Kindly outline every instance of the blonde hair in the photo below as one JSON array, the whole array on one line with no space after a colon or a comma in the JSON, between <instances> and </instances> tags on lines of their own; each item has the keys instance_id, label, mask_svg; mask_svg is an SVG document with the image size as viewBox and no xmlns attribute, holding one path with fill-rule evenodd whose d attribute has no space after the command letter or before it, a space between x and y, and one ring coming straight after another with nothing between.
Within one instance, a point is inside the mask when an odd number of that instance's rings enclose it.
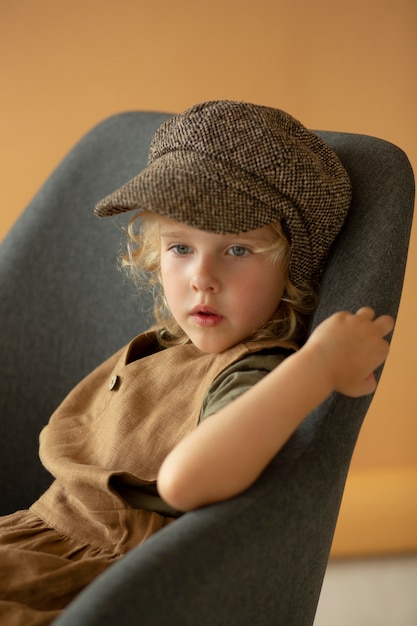
<instances>
[{"instance_id":1,"label":"blonde hair","mask_svg":"<svg viewBox=\"0 0 417 626\"><path fill-rule=\"evenodd\" d=\"M150 211L144 211L134 215L127 228L127 252L121 259L122 266L127 269L139 289L146 288L152 290L158 341L165 347L177 344L186 344L189 339L172 315L165 298L162 285L160 266L160 224L164 218ZM246 341L254 341L270 338L280 338L283 347L297 349L305 338L309 317L317 306L317 294L312 286L295 287L287 276L291 251L290 245L280 222L278 221L268 226L273 236L271 245L261 251L269 253L270 263L282 263L285 283L284 294L274 315L263 327L255 331Z\"/></svg>"}]
</instances>

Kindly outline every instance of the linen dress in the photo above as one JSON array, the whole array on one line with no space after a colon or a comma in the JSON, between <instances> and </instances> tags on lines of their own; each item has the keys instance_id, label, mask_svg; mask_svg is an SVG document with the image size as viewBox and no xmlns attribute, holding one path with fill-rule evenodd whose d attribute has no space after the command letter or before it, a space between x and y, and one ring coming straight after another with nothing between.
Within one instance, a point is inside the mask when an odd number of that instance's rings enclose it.
<instances>
[{"instance_id":1,"label":"linen dress","mask_svg":"<svg viewBox=\"0 0 417 626\"><path fill-rule=\"evenodd\" d=\"M162 501L156 490L156 481L159 468L166 455L184 436L198 425L203 408L205 417L254 384L286 356L277 339L239 344L220 354L204 354L191 344L161 349L153 332L140 336L101 365L76 386L54 413L40 435L40 459L54 477L52 485L29 509L0 518L0 624L10 626L37 626L50 624L80 591L115 561L180 515Z\"/></svg>"}]
</instances>

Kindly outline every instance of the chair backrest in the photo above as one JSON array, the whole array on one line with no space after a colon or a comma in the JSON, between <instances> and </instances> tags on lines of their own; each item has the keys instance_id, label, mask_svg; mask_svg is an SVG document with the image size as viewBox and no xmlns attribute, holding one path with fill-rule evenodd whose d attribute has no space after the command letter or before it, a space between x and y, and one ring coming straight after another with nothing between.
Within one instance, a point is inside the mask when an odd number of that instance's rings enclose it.
<instances>
[{"instance_id":1,"label":"chair backrest","mask_svg":"<svg viewBox=\"0 0 417 626\"><path fill-rule=\"evenodd\" d=\"M164 113L132 112L114 116L98 125L73 149L41 189L4 241L0 253L0 359L2 375L0 379L0 439L4 448L0 460L0 468L3 479L1 505L3 513L29 505L51 480L38 462L38 434L54 409L76 382L100 362L148 325L151 320L151 303L148 296L139 296L117 268L116 258L123 238L121 227L127 220L101 220L93 216L93 207L98 200L128 179L145 165L149 143L155 130L169 115ZM336 150L352 178L354 197L347 223L333 250L324 278L322 300L315 316L314 324L336 309L354 309L364 304L374 306L378 312L397 313L406 257L414 194L411 168L403 152L388 142L364 136L330 132L318 132ZM353 419L351 438L355 439L360 424ZM363 408L370 400L357 401ZM345 420L341 426L346 437Z\"/></svg>"},{"instance_id":2,"label":"chair backrest","mask_svg":"<svg viewBox=\"0 0 417 626\"><path fill-rule=\"evenodd\" d=\"M133 286L117 267L117 258L124 236L116 221L99 219L93 215L94 205L99 199L119 186L145 166L151 137L161 122L168 118L167 114L137 112L122 114L101 123L76 145L39 191L2 244L0 252L0 368L0 438L3 451L0 457L0 475L10 478L2 484L1 513L29 506L49 484L51 478L40 466L38 455L38 435L54 409L77 382L102 361L150 324L152 307L149 297L138 297Z\"/></svg>"}]
</instances>

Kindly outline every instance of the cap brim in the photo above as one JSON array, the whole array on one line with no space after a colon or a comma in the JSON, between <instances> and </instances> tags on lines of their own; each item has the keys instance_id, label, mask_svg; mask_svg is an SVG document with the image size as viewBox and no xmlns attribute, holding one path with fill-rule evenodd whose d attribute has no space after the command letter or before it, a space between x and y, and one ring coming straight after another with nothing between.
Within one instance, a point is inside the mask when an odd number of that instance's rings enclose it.
<instances>
[{"instance_id":1,"label":"cap brim","mask_svg":"<svg viewBox=\"0 0 417 626\"><path fill-rule=\"evenodd\" d=\"M288 201L274 190L274 202L271 206L271 187L254 175L229 165L196 153L177 152L166 154L152 163L145 169L119 189L106 197L97 204L94 212L101 217L109 216L122 212L136 210L148 210L201 229L219 233L237 233L256 229L277 220L278 206L282 202L284 211Z\"/></svg>"},{"instance_id":2,"label":"cap brim","mask_svg":"<svg viewBox=\"0 0 417 626\"><path fill-rule=\"evenodd\" d=\"M291 238L292 255L303 255L307 265L311 262L311 242L297 215L297 209L291 201L260 178L239 168L232 167L227 163L219 163L218 158L211 160L205 155L193 153L174 152L165 154L117 190L100 201L95 208L95 214L101 217L110 216L129 211L150 211L196 228L221 234L245 232L257 229L279 220L284 221Z\"/></svg>"}]
</instances>

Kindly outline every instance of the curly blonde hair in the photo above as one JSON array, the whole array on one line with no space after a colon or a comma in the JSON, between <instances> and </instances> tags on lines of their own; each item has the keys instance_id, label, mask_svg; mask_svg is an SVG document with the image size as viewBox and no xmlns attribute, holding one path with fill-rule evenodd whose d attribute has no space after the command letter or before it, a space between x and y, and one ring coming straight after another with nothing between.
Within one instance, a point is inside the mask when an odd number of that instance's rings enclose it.
<instances>
[{"instance_id":1,"label":"curly blonde hair","mask_svg":"<svg viewBox=\"0 0 417 626\"><path fill-rule=\"evenodd\" d=\"M164 218L154 212L144 211L134 215L127 228L127 252L121 259L122 266L127 269L139 289L148 288L153 292L154 310L158 340L165 347L187 343L189 339L172 315L164 295L160 269L160 224ZM273 243L264 252L268 252L270 263L282 262L285 284L284 294L274 315L263 327L255 331L247 340L254 341L270 338L279 338L283 347L297 349L305 339L309 318L317 305L317 292L311 285L296 288L288 278L288 269L291 251L290 244L280 222L278 221L268 226L273 234Z\"/></svg>"}]
</instances>

